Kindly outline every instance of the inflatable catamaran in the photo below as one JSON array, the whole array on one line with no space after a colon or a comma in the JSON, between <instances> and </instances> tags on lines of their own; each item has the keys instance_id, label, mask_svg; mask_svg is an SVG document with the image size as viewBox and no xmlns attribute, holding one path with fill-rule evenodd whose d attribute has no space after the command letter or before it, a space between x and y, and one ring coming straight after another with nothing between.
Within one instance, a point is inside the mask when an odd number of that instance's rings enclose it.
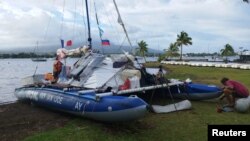
<instances>
[{"instance_id":1,"label":"inflatable catamaran","mask_svg":"<svg viewBox=\"0 0 250 141\"><path fill-rule=\"evenodd\" d=\"M44 78L44 74L39 75L39 74L28 77L23 79L24 86L15 90L15 94L19 100L25 100L42 106L78 115L97 120L111 122L118 121L135 120L143 117L147 112L148 104L142 99L137 96L139 94L145 94L152 92L152 90L159 90L177 98L182 95L191 97L196 95L201 96L207 95L207 98L216 98L210 93L219 94L221 90L215 86L196 84L177 81L169 81L161 83L155 83L151 80L155 80L154 76L146 73L144 69L136 68L133 63L133 57L128 54L124 54L107 57L101 54L95 53L89 50L74 64L72 70L67 70L65 66L64 68L60 75L58 82L54 84ZM68 51L64 50L64 55L67 56L73 51ZM87 50L82 48L77 51ZM206 97L202 97L202 99L206 99Z\"/></svg>"},{"instance_id":2,"label":"inflatable catamaran","mask_svg":"<svg viewBox=\"0 0 250 141\"><path fill-rule=\"evenodd\" d=\"M179 94L179 87L187 83L179 81L169 81L162 79L166 81L157 82L155 76L148 73L147 72L144 67L135 67L136 58L128 53L124 52L124 54L106 56L97 52L92 49L88 11L88 1L86 0L86 10L88 25L88 45L84 47L80 47L76 49L69 50L63 49L58 49L57 54L61 59L71 55L81 54L81 58L75 62L71 69L67 66L63 66L59 79L56 83L51 83L50 79L47 74L37 74L24 78L22 87L15 89L15 94L18 99L24 101L28 101L35 104L57 110L78 115L100 121L110 122L136 120L144 117L148 110L149 105L141 98L136 95L141 94L146 94L155 91L160 90L160 92L172 94L171 89L173 86L173 93L176 86ZM191 107L191 104L187 103L188 107L180 105L177 110L185 109ZM161 111L173 111L165 109ZM215 89L214 93L220 92ZM121 24L125 31L124 24ZM115 6L117 6L115 0L114 0ZM185 93L185 91L180 91L181 93ZM161 110L157 110L158 114ZM128 39L127 32L126 35Z\"/></svg>"}]
</instances>

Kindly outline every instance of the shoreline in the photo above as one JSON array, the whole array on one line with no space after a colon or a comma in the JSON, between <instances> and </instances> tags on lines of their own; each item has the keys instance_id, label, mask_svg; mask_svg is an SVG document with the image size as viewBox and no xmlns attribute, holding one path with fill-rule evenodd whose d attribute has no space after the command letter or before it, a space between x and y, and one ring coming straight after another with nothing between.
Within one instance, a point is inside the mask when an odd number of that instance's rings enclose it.
<instances>
[{"instance_id":1,"label":"shoreline","mask_svg":"<svg viewBox=\"0 0 250 141\"><path fill-rule=\"evenodd\" d=\"M9 101L0 103L0 107L6 105L13 104L19 101L17 100L13 101Z\"/></svg>"},{"instance_id":2,"label":"shoreline","mask_svg":"<svg viewBox=\"0 0 250 141\"><path fill-rule=\"evenodd\" d=\"M72 117L63 113L57 112L50 110L37 106L31 105L27 103L23 103L18 101L13 103L8 104L0 105L0 137L1 141L17 141L22 140L27 137L36 133L53 129L57 128L62 127L68 123Z\"/></svg>"}]
</instances>

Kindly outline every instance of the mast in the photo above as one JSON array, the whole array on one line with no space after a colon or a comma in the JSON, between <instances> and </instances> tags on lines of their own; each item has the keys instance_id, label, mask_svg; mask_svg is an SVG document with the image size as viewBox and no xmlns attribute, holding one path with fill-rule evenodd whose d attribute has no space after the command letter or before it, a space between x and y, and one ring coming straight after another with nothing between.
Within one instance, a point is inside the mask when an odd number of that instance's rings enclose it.
<instances>
[{"instance_id":1,"label":"mast","mask_svg":"<svg viewBox=\"0 0 250 141\"><path fill-rule=\"evenodd\" d=\"M127 38L131 48L131 52L132 50L132 45L128 35L127 31L123 22L121 18L120 13L119 11L115 0L113 0L116 10L118 14L118 22L121 26L122 25L124 31L126 35L126 39Z\"/></svg>"},{"instance_id":2,"label":"mast","mask_svg":"<svg viewBox=\"0 0 250 141\"><path fill-rule=\"evenodd\" d=\"M88 0L85 0L86 8L87 19L88 31L88 45L91 50L92 48L92 40L91 36L90 23L89 18L88 5Z\"/></svg>"},{"instance_id":3,"label":"mast","mask_svg":"<svg viewBox=\"0 0 250 141\"><path fill-rule=\"evenodd\" d=\"M99 36L102 43L102 37L103 31L100 26L97 13L95 2L94 3L95 13L97 25L99 30ZM104 54L104 49L102 44L101 42L102 54Z\"/></svg>"}]
</instances>

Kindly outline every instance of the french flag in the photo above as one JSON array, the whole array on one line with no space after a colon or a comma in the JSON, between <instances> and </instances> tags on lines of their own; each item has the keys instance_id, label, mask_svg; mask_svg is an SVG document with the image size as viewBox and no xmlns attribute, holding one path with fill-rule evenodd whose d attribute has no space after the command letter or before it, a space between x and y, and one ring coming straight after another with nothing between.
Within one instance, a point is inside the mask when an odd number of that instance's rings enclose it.
<instances>
[{"instance_id":1,"label":"french flag","mask_svg":"<svg viewBox=\"0 0 250 141\"><path fill-rule=\"evenodd\" d=\"M102 40L102 45L105 46L110 46L110 44L109 40Z\"/></svg>"},{"instance_id":2,"label":"french flag","mask_svg":"<svg viewBox=\"0 0 250 141\"><path fill-rule=\"evenodd\" d=\"M69 46L67 47L72 46L73 43L72 40L68 40L65 44L64 41L65 40L61 39L61 45L63 49L65 46Z\"/></svg>"}]
</instances>

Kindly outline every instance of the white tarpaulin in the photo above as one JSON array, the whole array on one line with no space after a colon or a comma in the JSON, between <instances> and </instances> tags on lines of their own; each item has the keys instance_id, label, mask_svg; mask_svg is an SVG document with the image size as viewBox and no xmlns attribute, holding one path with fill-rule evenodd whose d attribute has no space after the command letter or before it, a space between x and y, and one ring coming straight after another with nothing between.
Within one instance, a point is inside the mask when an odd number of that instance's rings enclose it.
<instances>
[{"instance_id":1,"label":"white tarpaulin","mask_svg":"<svg viewBox=\"0 0 250 141\"><path fill-rule=\"evenodd\" d=\"M104 84L108 82L111 78L115 76L115 74L121 70L121 68L113 68L113 63L111 59L109 58L105 58L105 60L104 60L102 65L101 65L96 68L95 69L93 73L88 80L84 83L84 87L89 88L98 88L104 86Z\"/></svg>"}]
</instances>

